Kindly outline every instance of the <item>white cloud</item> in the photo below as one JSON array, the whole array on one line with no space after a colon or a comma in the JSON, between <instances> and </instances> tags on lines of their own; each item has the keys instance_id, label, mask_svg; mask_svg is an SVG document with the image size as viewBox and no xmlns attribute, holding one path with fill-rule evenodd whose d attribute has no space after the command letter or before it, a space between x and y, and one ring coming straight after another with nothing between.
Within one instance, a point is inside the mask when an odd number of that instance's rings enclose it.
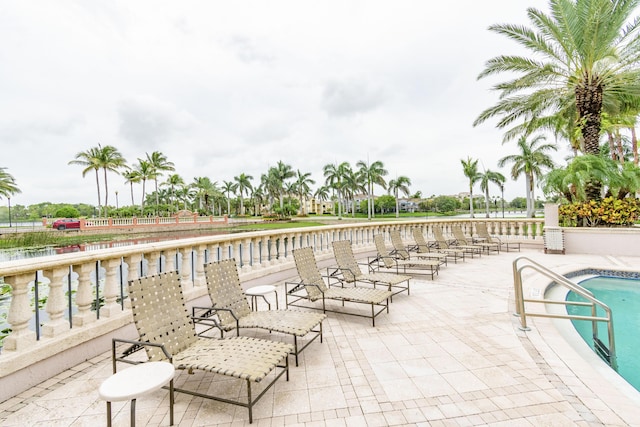
<instances>
[{"instance_id":1,"label":"white cloud","mask_svg":"<svg viewBox=\"0 0 640 427\"><path fill-rule=\"evenodd\" d=\"M81 178L81 167L67 165L75 154L102 143L116 146L131 164L151 151L163 151L187 183L202 175L219 182L247 172L258 182L261 174L280 160L312 175L318 184L323 183L322 166L335 161L382 160L391 175L402 174L412 178L411 190L431 194L452 194L467 190L459 160L470 154L494 170L498 158L515 150L512 145L501 145L502 134L487 123L475 129L471 124L479 112L496 101L488 82L475 80L486 60L501 53L513 53L516 47L486 29L495 22L524 22L527 2L508 0L463 0L455 4L417 0L381 1L329 0L321 2L302 0L222 2L195 0L172 2L147 0L99 2L33 0L28 2L3 2L0 23L0 165L14 175L22 191L14 203L27 205L44 201L96 203L94 177ZM109 175L109 190L130 194L121 176ZM508 198L524 194L523 182L507 184Z\"/></svg>"}]
</instances>

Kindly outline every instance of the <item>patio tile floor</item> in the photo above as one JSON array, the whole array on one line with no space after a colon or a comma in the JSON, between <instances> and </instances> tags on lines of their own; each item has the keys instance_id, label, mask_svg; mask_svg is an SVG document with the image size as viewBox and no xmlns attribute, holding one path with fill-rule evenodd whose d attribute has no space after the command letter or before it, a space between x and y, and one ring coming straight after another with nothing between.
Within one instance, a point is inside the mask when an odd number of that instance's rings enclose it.
<instances>
[{"instance_id":1,"label":"patio tile floor","mask_svg":"<svg viewBox=\"0 0 640 427\"><path fill-rule=\"evenodd\" d=\"M511 263L516 257L527 256L553 269L586 266L638 266L640 258L579 255L544 255L541 250L524 249L520 252L487 255L444 267L434 281L413 279L411 295L396 295L388 313L377 318L375 329L368 319L330 313L324 324L325 343L315 342L301 354L300 367L291 366L290 381L278 381L254 408L254 426L378 426L401 425L432 426L599 426L640 426L640 395L594 358L583 359L561 336L552 320L528 318L532 331L520 332L514 310ZM110 352L106 352L0 404L0 426L93 426L106 424L106 406L98 397L98 387L111 373ZM248 424L247 409L176 393L175 416L177 426L238 426ZM169 424L167 390L161 390L138 399L136 411L137 425L164 426ZM206 375L180 373L175 381L233 396L243 393L237 381L216 377L213 382ZM116 401L113 405L114 426L129 426L129 403ZM533 276L527 290L546 285ZM277 335L256 332L255 336L277 339ZM284 292L278 292L281 298L280 305L284 306Z\"/></svg>"}]
</instances>

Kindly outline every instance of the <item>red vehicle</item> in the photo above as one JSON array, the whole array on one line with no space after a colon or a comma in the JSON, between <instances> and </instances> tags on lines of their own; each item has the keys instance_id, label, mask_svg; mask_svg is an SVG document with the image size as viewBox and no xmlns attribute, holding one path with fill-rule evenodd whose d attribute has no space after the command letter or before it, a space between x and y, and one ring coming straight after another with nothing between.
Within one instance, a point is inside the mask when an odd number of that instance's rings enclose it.
<instances>
[{"instance_id":1,"label":"red vehicle","mask_svg":"<svg viewBox=\"0 0 640 427\"><path fill-rule=\"evenodd\" d=\"M66 218L68 219L60 219L53 222L52 227L54 229L60 230L75 229L80 229L80 220L78 219L70 219Z\"/></svg>"}]
</instances>

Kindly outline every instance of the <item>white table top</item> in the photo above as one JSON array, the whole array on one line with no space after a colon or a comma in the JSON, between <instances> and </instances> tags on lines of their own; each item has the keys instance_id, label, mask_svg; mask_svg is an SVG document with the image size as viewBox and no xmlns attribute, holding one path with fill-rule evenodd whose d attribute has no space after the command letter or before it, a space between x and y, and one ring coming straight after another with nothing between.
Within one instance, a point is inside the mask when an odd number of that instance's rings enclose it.
<instances>
[{"instance_id":1,"label":"white table top","mask_svg":"<svg viewBox=\"0 0 640 427\"><path fill-rule=\"evenodd\" d=\"M145 362L122 370L106 379L101 385L99 389L99 395L104 400L112 402L117 401L132 400L142 395L159 389L171 380L175 373L175 368L170 362Z\"/></svg>"},{"instance_id":2,"label":"white table top","mask_svg":"<svg viewBox=\"0 0 640 427\"><path fill-rule=\"evenodd\" d=\"M271 285L260 285L262 286L258 286L247 289L245 292L246 295L255 296L264 295L275 291L276 290L275 286Z\"/></svg>"}]
</instances>

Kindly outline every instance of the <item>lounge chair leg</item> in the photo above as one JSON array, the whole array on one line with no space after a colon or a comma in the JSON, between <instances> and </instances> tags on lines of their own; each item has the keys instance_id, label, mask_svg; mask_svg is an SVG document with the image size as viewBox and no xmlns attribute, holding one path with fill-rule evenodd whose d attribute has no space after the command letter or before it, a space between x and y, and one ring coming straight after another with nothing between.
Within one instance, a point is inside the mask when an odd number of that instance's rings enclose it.
<instances>
[{"instance_id":1,"label":"lounge chair leg","mask_svg":"<svg viewBox=\"0 0 640 427\"><path fill-rule=\"evenodd\" d=\"M248 406L249 422L251 425L252 421L252 408L253 404L251 394L251 385L249 380L248 379L246 380L247 384L248 402Z\"/></svg>"},{"instance_id":2,"label":"lounge chair leg","mask_svg":"<svg viewBox=\"0 0 640 427\"><path fill-rule=\"evenodd\" d=\"M298 350L297 337L298 336L294 335L294 351L296 366L300 366L298 364Z\"/></svg>"},{"instance_id":3,"label":"lounge chair leg","mask_svg":"<svg viewBox=\"0 0 640 427\"><path fill-rule=\"evenodd\" d=\"M170 391L169 395L170 399L170 426L174 426L174 404L175 400L174 395L174 382L173 378L170 382L169 387Z\"/></svg>"}]
</instances>

